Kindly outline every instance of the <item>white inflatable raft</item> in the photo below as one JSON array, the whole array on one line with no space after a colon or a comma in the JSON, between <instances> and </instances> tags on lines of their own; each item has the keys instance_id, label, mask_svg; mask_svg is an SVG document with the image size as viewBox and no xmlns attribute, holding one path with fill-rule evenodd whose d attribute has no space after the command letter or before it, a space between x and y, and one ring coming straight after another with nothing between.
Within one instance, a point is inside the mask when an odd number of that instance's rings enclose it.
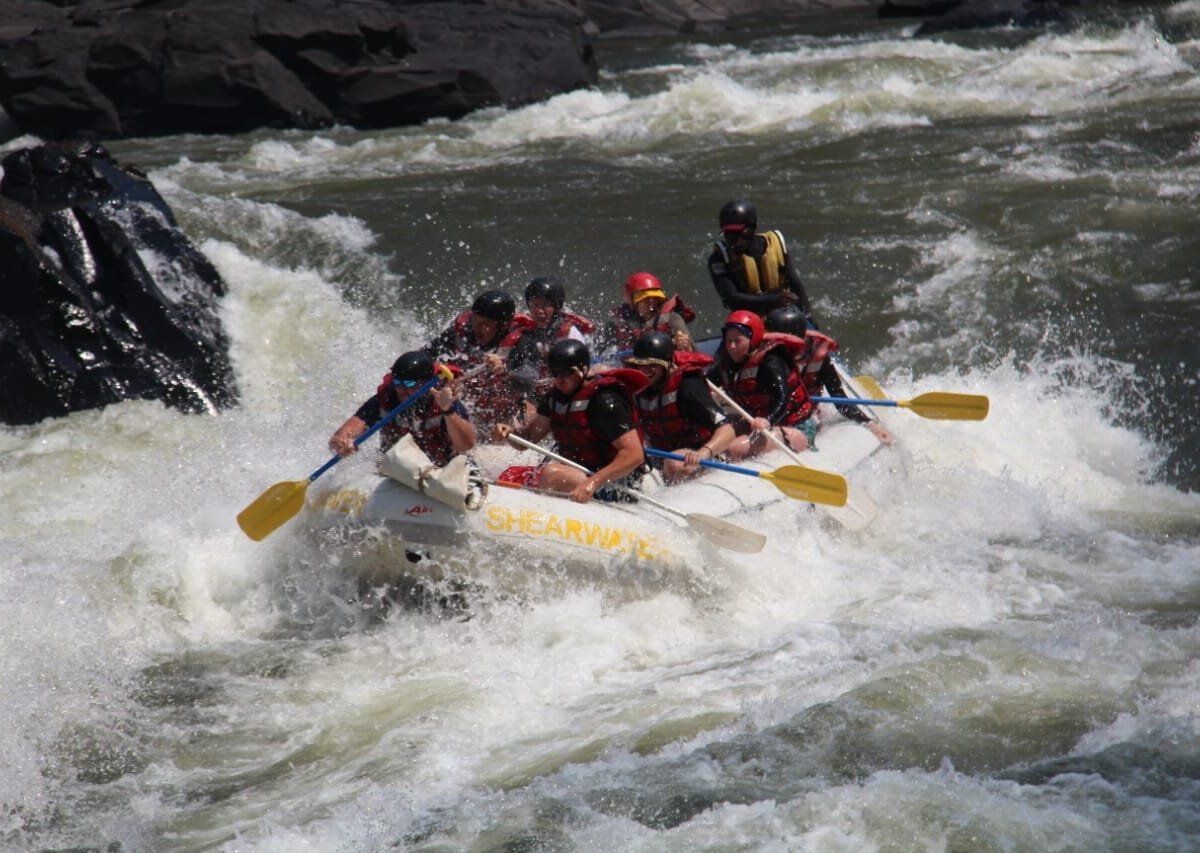
<instances>
[{"instance_id":1,"label":"white inflatable raft","mask_svg":"<svg viewBox=\"0 0 1200 853\"><path fill-rule=\"evenodd\" d=\"M474 455L483 477L472 509L453 505L377 473L311 490L308 502L311 530L343 551L337 562L376 583L414 574L438 581L448 577L478 579L492 587L513 591L551 582L587 580L653 588L704 584L704 567L720 559L753 559L738 545L765 532L755 517L767 507L787 503L799 514L809 514L813 505L787 496L768 478L711 469L691 481L668 487L655 475L646 477L642 488L649 500L635 503L594 501L584 504L525 488L506 487L497 480L509 465L535 465L542 461L535 453L484 445ZM831 416L816 437L817 450L799 454L804 466L848 476L881 448L879 441L867 428L842 419L830 410ZM742 463L741 467L769 473L796 462L778 450ZM819 508L836 518L855 509ZM726 525L734 532L732 545L720 535Z\"/></svg>"}]
</instances>

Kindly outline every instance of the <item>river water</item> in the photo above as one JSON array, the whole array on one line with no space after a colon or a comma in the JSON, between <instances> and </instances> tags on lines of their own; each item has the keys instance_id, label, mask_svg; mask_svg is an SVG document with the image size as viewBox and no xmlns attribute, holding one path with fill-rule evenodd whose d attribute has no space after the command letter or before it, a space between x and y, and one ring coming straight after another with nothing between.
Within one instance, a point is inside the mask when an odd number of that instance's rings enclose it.
<instances>
[{"instance_id":1,"label":"river water","mask_svg":"<svg viewBox=\"0 0 1200 853\"><path fill-rule=\"evenodd\" d=\"M406 129L132 140L110 145L120 162L142 165L229 284L222 315L230 333L243 404L216 417L185 416L142 401L0 432L0 626L0 847L144 850L773 850L1179 850L1200 848L1200 346L1200 3L1101 14L1069 33L999 31L928 41L864 14L702 40L601 46L602 85L528 107ZM357 606L337 549L314 547L299 518L258 544L240 534L233 517L273 482L304 477L327 458L325 439L371 390L396 354L421 342L487 286L520 290L532 275L561 274L575 310L602 317L630 271L649 269L698 308L697 335L716 330L723 316L703 267L722 202L744 194L790 239L823 327L840 339L846 360L902 400L933 389L988 395L986 422L933 421L900 409L886 412L904 463L861 482L883 509L863 534L833 529L791 504L746 521L770 536L763 554L701 567L707 586L632 596L600 583L470 600L472 615Z\"/></svg>"}]
</instances>

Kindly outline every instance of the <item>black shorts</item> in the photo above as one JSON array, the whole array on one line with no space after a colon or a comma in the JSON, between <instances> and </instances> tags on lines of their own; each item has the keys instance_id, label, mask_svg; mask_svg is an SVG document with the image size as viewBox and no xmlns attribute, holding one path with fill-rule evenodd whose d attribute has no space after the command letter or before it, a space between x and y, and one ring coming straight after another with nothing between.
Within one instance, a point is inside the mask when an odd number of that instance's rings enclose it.
<instances>
[{"instance_id":1,"label":"black shorts","mask_svg":"<svg viewBox=\"0 0 1200 853\"><path fill-rule=\"evenodd\" d=\"M622 502L633 503L637 502L636 492L640 490L643 477L649 471L649 466L643 464L621 479L604 485L594 493L593 498L608 502Z\"/></svg>"}]
</instances>

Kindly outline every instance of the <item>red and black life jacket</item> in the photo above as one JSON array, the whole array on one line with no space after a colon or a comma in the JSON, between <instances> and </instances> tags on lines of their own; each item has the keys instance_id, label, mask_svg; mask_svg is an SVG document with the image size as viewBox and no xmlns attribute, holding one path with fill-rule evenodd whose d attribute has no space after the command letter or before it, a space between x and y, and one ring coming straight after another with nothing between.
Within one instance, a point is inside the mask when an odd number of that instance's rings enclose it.
<instances>
[{"instance_id":1,"label":"red and black life jacket","mask_svg":"<svg viewBox=\"0 0 1200 853\"><path fill-rule=\"evenodd\" d=\"M461 383L461 393L474 421L479 428L489 429L492 424L508 421L517 413L521 399L504 376L496 376L486 365L486 357L490 354L501 354L500 346L505 336L501 336L501 341L492 346L480 346L475 341L472 323L472 312L469 308L458 315L453 322L455 352L446 356L453 366L459 367L464 378Z\"/></svg>"},{"instance_id":2,"label":"red and black life jacket","mask_svg":"<svg viewBox=\"0 0 1200 853\"><path fill-rule=\"evenodd\" d=\"M695 311L683 301L682 297L677 294L669 298L660 309L660 313L664 315L673 311L681 316L685 322L690 324L696 317Z\"/></svg>"},{"instance_id":3,"label":"red and black life jacket","mask_svg":"<svg viewBox=\"0 0 1200 853\"><path fill-rule=\"evenodd\" d=\"M606 343L620 351L629 350L644 331L649 329L643 325L643 320L629 304L621 303L613 308L611 325L612 333L612 340Z\"/></svg>"},{"instance_id":4,"label":"red and black life jacket","mask_svg":"<svg viewBox=\"0 0 1200 853\"><path fill-rule=\"evenodd\" d=\"M481 363L472 370L479 370L465 377L461 384L461 392L465 402L478 428L490 430L491 425L507 422L517 414L520 407L521 398L504 376L497 376Z\"/></svg>"},{"instance_id":5,"label":"red and black life jacket","mask_svg":"<svg viewBox=\"0 0 1200 853\"><path fill-rule=\"evenodd\" d=\"M442 413L431 396L427 394L380 429L381 448L385 451L389 449L406 434L411 434L415 442L435 465L445 466L455 454ZM399 404L393 392L392 376L389 371L377 389L377 399L381 415L385 415Z\"/></svg>"},{"instance_id":6,"label":"red and black life jacket","mask_svg":"<svg viewBox=\"0 0 1200 853\"><path fill-rule=\"evenodd\" d=\"M617 452L610 442L591 428L587 418L587 410L592 398L600 388L614 387L620 390L629 404L640 440L642 433L634 396L645 387L647 379L640 371L628 368L617 368L586 379L577 392L569 399L554 391L550 400L550 421L553 435L561 454L594 472L609 464L616 456Z\"/></svg>"},{"instance_id":7,"label":"red and black life jacket","mask_svg":"<svg viewBox=\"0 0 1200 853\"><path fill-rule=\"evenodd\" d=\"M591 321L574 313L560 310L557 315L560 322L545 329L538 328L532 318L527 315L519 314L515 316L509 332L500 343L497 353L507 361L513 350L524 337L531 336L537 350L536 366L539 380L546 380L549 376L545 361L550 348L556 341L566 338L574 327L585 335L590 335L595 327Z\"/></svg>"},{"instance_id":8,"label":"red and black life jacket","mask_svg":"<svg viewBox=\"0 0 1200 853\"><path fill-rule=\"evenodd\" d=\"M799 358L798 362L806 389L810 395L821 395L822 389L819 374L824 364L838 348L837 342L830 337L820 332L810 329L805 334L806 344L804 354Z\"/></svg>"},{"instance_id":9,"label":"red and black life jacket","mask_svg":"<svg viewBox=\"0 0 1200 853\"><path fill-rule=\"evenodd\" d=\"M757 374L759 366L769 352L781 348L786 352L791 368L787 378L787 384L791 392L787 411L780 425L793 425L808 418L812 414L814 407L802 378L797 359L802 356L807 346L805 340L791 335L769 332L764 334L762 341L741 365L730 365L727 360L722 360L723 385L732 398L753 417L765 417L773 408L771 397L758 388Z\"/></svg>"},{"instance_id":10,"label":"red and black life jacket","mask_svg":"<svg viewBox=\"0 0 1200 853\"><path fill-rule=\"evenodd\" d=\"M501 356L507 358L518 341L527 334L536 334L538 338L539 350L544 346L545 352L540 353L544 356L554 342L568 336L572 328L577 328L583 335L590 335L594 330L594 324L586 318L572 312L560 310L556 315L559 319L559 323L544 330L539 329L531 316L524 314L518 314L514 316L509 332L500 342L497 351Z\"/></svg>"},{"instance_id":11,"label":"red and black life jacket","mask_svg":"<svg viewBox=\"0 0 1200 853\"><path fill-rule=\"evenodd\" d=\"M497 348L497 353L503 358L507 359L515 345L525 333L537 328L535 321L527 314L518 313L513 317L508 332L502 339Z\"/></svg>"},{"instance_id":12,"label":"red and black life jacket","mask_svg":"<svg viewBox=\"0 0 1200 853\"><path fill-rule=\"evenodd\" d=\"M456 351L469 355L480 349L475 340L472 320L474 312L470 309L466 309L455 318L452 325L454 332Z\"/></svg>"},{"instance_id":13,"label":"red and black life jacket","mask_svg":"<svg viewBox=\"0 0 1200 853\"><path fill-rule=\"evenodd\" d=\"M669 316L672 312L677 313L686 323L690 323L696 316L694 310L687 306L679 296L675 295L664 302L657 314L645 321L638 315L634 307L626 303L622 303L614 307L612 313L613 348L620 351L631 349L639 337L647 331L655 330L672 334Z\"/></svg>"},{"instance_id":14,"label":"red and black life jacket","mask_svg":"<svg viewBox=\"0 0 1200 853\"><path fill-rule=\"evenodd\" d=\"M686 375L702 373L714 360L704 353L676 351L673 358L675 366L668 374L661 388L654 391L644 391L636 397L639 417L647 440L651 446L671 450L683 447L695 447L708 440L713 431L707 426L696 424L683 417L678 407L678 389Z\"/></svg>"}]
</instances>

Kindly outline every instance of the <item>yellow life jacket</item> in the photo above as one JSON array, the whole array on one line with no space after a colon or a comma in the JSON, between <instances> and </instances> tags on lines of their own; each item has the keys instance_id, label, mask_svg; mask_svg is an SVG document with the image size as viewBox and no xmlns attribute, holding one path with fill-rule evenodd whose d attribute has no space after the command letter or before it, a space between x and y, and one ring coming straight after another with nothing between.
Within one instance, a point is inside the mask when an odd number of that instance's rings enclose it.
<instances>
[{"instance_id":1,"label":"yellow life jacket","mask_svg":"<svg viewBox=\"0 0 1200 853\"><path fill-rule=\"evenodd\" d=\"M777 292L785 288L782 272L786 262L786 249L783 238L780 232L772 230L762 234L766 241L766 249L761 259L757 260L749 255L743 256L742 260L748 292L755 294L766 292Z\"/></svg>"}]
</instances>

